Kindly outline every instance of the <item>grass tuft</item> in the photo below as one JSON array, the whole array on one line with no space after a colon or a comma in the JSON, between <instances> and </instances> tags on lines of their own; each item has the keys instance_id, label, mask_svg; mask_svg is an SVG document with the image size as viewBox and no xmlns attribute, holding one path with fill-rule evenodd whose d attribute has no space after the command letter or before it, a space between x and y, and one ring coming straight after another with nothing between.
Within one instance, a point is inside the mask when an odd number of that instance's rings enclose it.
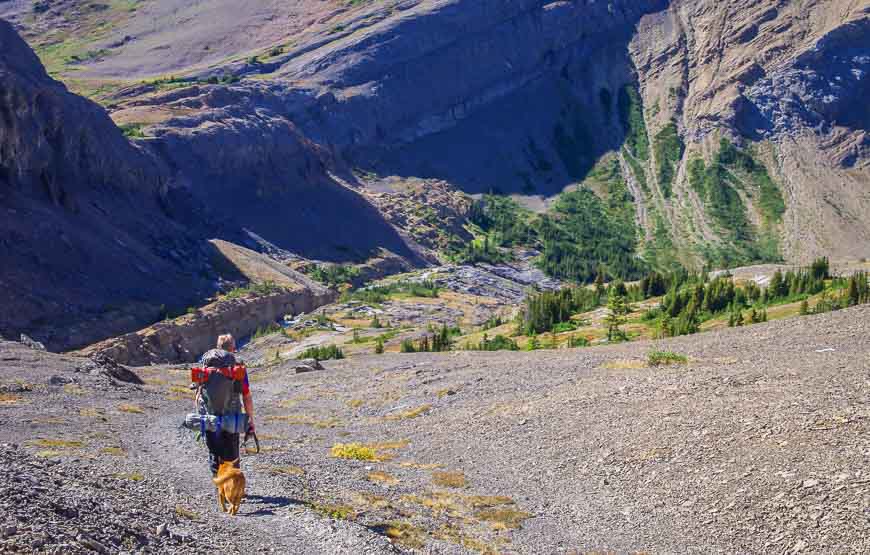
<instances>
[{"instance_id":1,"label":"grass tuft","mask_svg":"<svg viewBox=\"0 0 870 555\"><path fill-rule=\"evenodd\" d=\"M416 418L427 412L432 408L430 404L426 404L419 407L413 409L384 417L385 420L392 420L392 421Z\"/></svg>"},{"instance_id":2,"label":"grass tuft","mask_svg":"<svg viewBox=\"0 0 870 555\"><path fill-rule=\"evenodd\" d=\"M389 522L372 526L373 530L386 536L401 546L411 549L420 550L425 546L427 537L425 530L406 522Z\"/></svg>"},{"instance_id":3,"label":"grass tuft","mask_svg":"<svg viewBox=\"0 0 870 555\"><path fill-rule=\"evenodd\" d=\"M122 404L118 406L118 410L122 412L134 414L144 414L144 410L140 407L136 405L130 404Z\"/></svg>"},{"instance_id":4,"label":"grass tuft","mask_svg":"<svg viewBox=\"0 0 870 555\"><path fill-rule=\"evenodd\" d=\"M648 366L657 366L673 364L684 364L688 362L687 356L668 351L653 351L648 354L647 360Z\"/></svg>"},{"instance_id":5,"label":"grass tuft","mask_svg":"<svg viewBox=\"0 0 870 555\"><path fill-rule=\"evenodd\" d=\"M474 515L477 519L488 522L496 529L520 529L523 521L532 517L532 514L506 507L500 508L491 508L478 511Z\"/></svg>"},{"instance_id":6,"label":"grass tuft","mask_svg":"<svg viewBox=\"0 0 870 555\"><path fill-rule=\"evenodd\" d=\"M269 473L274 475L297 476L303 476L305 473L304 469L298 466L290 465L285 466L273 466L268 469Z\"/></svg>"},{"instance_id":7,"label":"grass tuft","mask_svg":"<svg viewBox=\"0 0 870 555\"><path fill-rule=\"evenodd\" d=\"M440 487L457 488L464 488L467 484L465 476L462 472L433 472L432 479L433 484Z\"/></svg>"},{"instance_id":8,"label":"grass tuft","mask_svg":"<svg viewBox=\"0 0 870 555\"><path fill-rule=\"evenodd\" d=\"M399 483L399 480L395 477L385 472L381 471L374 471L369 473L367 477L369 481L380 483L384 485L389 486L395 485Z\"/></svg>"},{"instance_id":9,"label":"grass tuft","mask_svg":"<svg viewBox=\"0 0 870 555\"><path fill-rule=\"evenodd\" d=\"M179 505L175 506L175 514L180 517L184 518L191 521L198 521L198 515L192 511L185 508Z\"/></svg>"},{"instance_id":10,"label":"grass tuft","mask_svg":"<svg viewBox=\"0 0 870 555\"><path fill-rule=\"evenodd\" d=\"M53 439L39 439L32 441L32 444L42 447L51 448L57 448L72 449L84 447L84 443L80 441Z\"/></svg>"},{"instance_id":11,"label":"grass tuft","mask_svg":"<svg viewBox=\"0 0 870 555\"><path fill-rule=\"evenodd\" d=\"M358 443L350 443L346 444L338 443L331 448L331 453L333 457L338 458L357 460L370 461L378 460L376 451L372 448Z\"/></svg>"},{"instance_id":12,"label":"grass tuft","mask_svg":"<svg viewBox=\"0 0 870 555\"><path fill-rule=\"evenodd\" d=\"M313 503L308 504L312 510L328 518L339 520L349 520L355 518L356 514L352 507L341 505L336 505Z\"/></svg>"}]
</instances>

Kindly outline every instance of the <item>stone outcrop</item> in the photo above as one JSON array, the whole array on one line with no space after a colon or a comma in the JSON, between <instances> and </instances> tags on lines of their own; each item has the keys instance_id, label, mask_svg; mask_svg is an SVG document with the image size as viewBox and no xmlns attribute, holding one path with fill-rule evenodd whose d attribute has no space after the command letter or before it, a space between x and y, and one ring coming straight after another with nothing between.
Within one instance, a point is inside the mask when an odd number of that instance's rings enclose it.
<instances>
[{"instance_id":1,"label":"stone outcrop","mask_svg":"<svg viewBox=\"0 0 870 555\"><path fill-rule=\"evenodd\" d=\"M323 288L313 289L284 290L262 295L253 293L237 298L224 298L198 309L193 313L171 320L160 322L139 331L127 334L92 345L76 354L91 356L98 354L109 358L120 364L136 366L160 363L194 362L204 352L213 347L219 334L232 333L236 338L244 339L268 322L275 322L285 315L307 312L335 300L337 293Z\"/></svg>"}]
</instances>

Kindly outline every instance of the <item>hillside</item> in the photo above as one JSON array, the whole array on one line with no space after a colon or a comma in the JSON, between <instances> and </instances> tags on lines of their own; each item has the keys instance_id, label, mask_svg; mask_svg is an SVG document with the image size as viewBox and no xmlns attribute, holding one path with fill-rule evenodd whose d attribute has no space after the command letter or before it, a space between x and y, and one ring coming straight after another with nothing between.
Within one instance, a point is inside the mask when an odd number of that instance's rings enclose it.
<instances>
[{"instance_id":1,"label":"hillside","mask_svg":"<svg viewBox=\"0 0 870 555\"><path fill-rule=\"evenodd\" d=\"M169 366L135 369L147 384L139 387L108 378L103 367L85 360L32 351L19 344L0 342L0 355L7 371L0 379L0 409L7 423L0 431L0 458L9 470L0 487L0 551L85 553L96 542L109 551L142 549L173 553L210 552L218 546L229 554L269 549L303 553L635 552L862 553L870 549L866 520L868 481L865 468L870 404L866 388L867 306L655 343L638 342L600 348L528 353L385 354L324 363L326 371L293 374L294 361L256 368L251 375L263 452L243 457L249 493L238 518L222 518L208 482L205 450L176 425L191 406L185 370ZM333 446L355 442L373 447L378 459L360 461L331 456ZM687 355L687 364L649 367L646 355L656 348ZM250 360L268 355L248 348L241 355Z\"/></svg>"},{"instance_id":2,"label":"hillside","mask_svg":"<svg viewBox=\"0 0 870 555\"><path fill-rule=\"evenodd\" d=\"M433 0L286 2L246 2L244 7L216 0L188 5L169 0L101 4L64 0L34 11L27 2L6 2L0 15L12 18L54 73L107 106L117 122L134 127L207 204L216 193L234 197L240 223L273 243L303 255L338 260L361 259L372 242L407 257L409 252L370 206L344 189L377 188L386 178L436 178L467 194L495 190L516 195L523 204L544 211L558 193L584 183L603 155L615 156L640 239L628 248L652 264L732 266L757 261L806 262L819 255L856 259L868 255L867 94L870 6L866 1L822 0L790 4L765 0L750 3L731 1L580 2ZM359 216L358 228L338 225L349 212ZM306 240L313 228L321 242ZM320 218L305 216L316 205ZM616 201L600 192L604 204Z\"/></svg>"}]
</instances>

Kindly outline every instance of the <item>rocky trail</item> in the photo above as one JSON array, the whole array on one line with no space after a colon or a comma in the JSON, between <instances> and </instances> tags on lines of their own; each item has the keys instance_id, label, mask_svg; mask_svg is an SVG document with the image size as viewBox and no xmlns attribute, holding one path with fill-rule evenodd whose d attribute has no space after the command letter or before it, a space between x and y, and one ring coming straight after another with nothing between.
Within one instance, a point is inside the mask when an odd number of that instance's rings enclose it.
<instances>
[{"instance_id":1,"label":"rocky trail","mask_svg":"<svg viewBox=\"0 0 870 555\"><path fill-rule=\"evenodd\" d=\"M0 492L0 552L138 552L451 553L476 552L526 553L627 552L861 553L870 550L870 440L869 307L860 307L825 315L792 319L659 342L527 353L370 354L324 364L326 370L295 374L291 360L251 369L262 453L243 457L249 492L238 518L220 514L208 473L205 448L177 424L192 404L183 367L137 367L145 386L119 382L104 365L30 349L18 343L1 342L0 461L5 470ZM689 356L688 364L649 367L647 353L662 348ZM356 444L354 453L372 461L332 457L335 444ZM249 360L264 359L255 342L241 354Z\"/></svg>"}]
</instances>

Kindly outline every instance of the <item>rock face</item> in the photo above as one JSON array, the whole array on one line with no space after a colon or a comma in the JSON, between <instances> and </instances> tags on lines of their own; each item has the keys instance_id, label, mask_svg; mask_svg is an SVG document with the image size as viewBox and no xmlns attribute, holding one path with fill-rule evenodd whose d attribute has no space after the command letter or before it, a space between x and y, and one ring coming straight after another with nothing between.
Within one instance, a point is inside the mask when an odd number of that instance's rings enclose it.
<instances>
[{"instance_id":1,"label":"rock face","mask_svg":"<svg viewBox=\"0 0 870 555\"><path fill-rule=\"evenodd\" d=\"M134 329L158 314L160 305L190 305L210 292L210 284L195 273L204 267L207 255L197 239L198 216L186 213L189 203L171 185L166 168L147 152L128 142L101 107L69 92L46 74L38 59L7 22L0 20L0 239L0 307L0 328L7 337L23 332L45 343L52 350L86 344L119 329ZM70 328L83 322L90 323L76 330Z\"/></svg>"},{"instance_id":2,"label":"rock face","mask_svg":"<svg viewBox=\"0 0 870 555\"><path fill-rule=\"evenodd\" d=\"M668 124L675 123L686 145L673 185L676 201L663 198L660 183L654 183L654 200L663 204L677 238L687 241L694 235L713 241L719 234L688 180L688 161L700 155L709 161L717 150L721 135L744 145L756 143L771 176L781 189L787 209L777 232L786 259L802 262L818 254L857 258L867 256L870 172L867 132L870 59L870 3L833 0L816 0L802 3L717 1L673 2L668 10L643 17L629 48L637 72L651 140ZM758 219L758 203L748 200L746 209Z\"/></svg>"},{"instance_id":3,"label":"rock face","mask_svg":"<svg viewBox=\"0 0 870 555\"><path fill-rule=\"evenodd\" d=\"M249 336L266 322L275 322L284 315L310 311L335 299L335 292L323 288L314 291L306 289L280 291L264 295L251 295L240 298L221 300L201 308L195 312L170 321L160 322L137 332L124 335L92 345L77 353L88 356L102 355L120 364L138 366L161 363L195 362L203 352L213 347L218 335L229 333L240 339Z\"/></svg>"}]
</instances>

